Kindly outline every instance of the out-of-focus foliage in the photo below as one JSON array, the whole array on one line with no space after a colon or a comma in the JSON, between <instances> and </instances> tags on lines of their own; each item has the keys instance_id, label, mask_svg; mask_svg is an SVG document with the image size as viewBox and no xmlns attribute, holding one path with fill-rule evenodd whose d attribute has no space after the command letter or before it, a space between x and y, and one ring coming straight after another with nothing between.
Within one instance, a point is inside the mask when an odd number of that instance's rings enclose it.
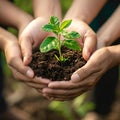
<instances>
[{"instance_id":1,"label":"out-of-focus foliage","mask_svg":"<svg viewBox=\"0 0 120 120\"><path fill-rule=\"evenodd\" d=\"M80 117L84 117L88 111L93 110L95 108L95 104L93 102L89 102L87 101L85 102L86 99L87 93L84 94L75 98L74 100L66 102L54 101L52 101L49 105L49 109L51 109L58 112L68 120L74 120L76 119L76 115Z\"/></svg>"},{"instance_id":2,"label":"out-of-focus foliage","mask_svg":"<svg viewBox=\"0 0 120 120\"><path fill-rule=\"evenodd\" d=\"M14 0L15 5L22 9L23 10L31 14L33 14L32 5L32 0Z\"/></svg>"},{"instance_id":3,"label":"out-of-focus foliage","mask_svg":"<svg viewBox=\"0 0 120 120\"><path fill-rule=\"evenodd\" d=\"M73 0L61 0L62 11L63 17L67 11L72 3Z\"/></svg>"},{"instance_id":4,"label":"out-of-focus foliage","mask_svg":"<svg viewBox=\"0 0 120 120\"><path fill-rule=\"evenodd\" d=\"M67 120L74 120L74 117L73 112L71 107L70 109L71 104L70 106L69 102L53 101L49 104L49 109L51 109L51 110L59 112L59 114L60 114Z\"/></svg>"}]
</instances>

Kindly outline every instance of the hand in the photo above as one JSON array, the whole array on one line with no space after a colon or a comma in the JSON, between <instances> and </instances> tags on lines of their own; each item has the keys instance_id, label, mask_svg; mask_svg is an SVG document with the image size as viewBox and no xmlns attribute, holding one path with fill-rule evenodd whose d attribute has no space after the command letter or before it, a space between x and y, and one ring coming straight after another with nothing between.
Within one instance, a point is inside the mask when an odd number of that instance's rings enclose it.
<instances>
[{"instance_id":1,"label":"hand","mask_svg":"<svg viewBox=\"0 0 120 120\"><path fill-rule=\"evenodd\" d=\"M40 78L34 77L33 79L34 74L32 70L27 66L24 65L22 61L20 48L17 41L15 40L16 41L11 41L6 44L5 47L4 52L5 50L5 56L8 64L12 72L14 77L18 80L25 83L26 84L31 87L34 88L41 93L40 91L44 88L48 86L48 83L51 81L46 79L42 79L39 77Z\"/></svg>"},{"instance_id":2,"label":"hand","mask_svg":"<svg viewBox=\"0 0 120 120\"><path fill-rule=\"evenodd\" d=\"M77 31L81 36L80 40L79 38L78 41L83 49L83 56L85 60L88 60L92 54L96 49L97 45L97 37L95 33L85 22L75 19L74 20L73 18L72 23L68 29L68 30L73 31Z\"/></svg>"},{"instance_id":3,"label":"hand","mask_svg":"<svg viewBox=\"0 0 120 120\"><path fill-rule=\"evenodd\" d=\"M3 38L2 36L3 40L1 39L2 48L5 54L6 59L7 63L12 71L13 74L15 78L25 83L31 87L35 88L36 90L40 92L43 88L48 86L48 83L51 81L44 79L34 77L33 79L34 74L32 70L27 66L24 65L22 61L21 53L19 45L16 37L12 34L8 32L1 28L0 29L0 33L1 31Z\"/></svg>"},{"instance_id":4,"label":"hand","mask_svg":"<svg viewBox=\"0 0 120 120\"><path fill-rule=\"evenodd\" d=\"M24 75L29 77L33 77L34 75L33 71L28 67L23 64L22 60L21 53L19 45L17 41L17 39L14 35L7 31L1 28L0 27L0 31L1 35L0 34L1 39L0 41L2 46L1 47L3 50L4 51L7 62L10 68L13 68L17 70L15 71L17 71Z\"/></svg>"},{"instance_id":5,"label":"hand","mask_svg":"<svg viewBox=\"0 0 120 120\"><path fill-rule=\"evenodd\" d=\"M32 58L32 50L38 47L39 47L39 46L42 41L48 34L49 33L45 32L41 29L43 25L45 25L48 21L47 19L43 18L39 18L41 17L37 18L30 23L28 25L21 34L19 38L19 41L22 53L23 59L24 64L27 65L31 62Z\"/></svg>"},{"instance_id":6,"label":"hand","mask_svg":"<svg viewBox=\"0 0 120 120\"><path fill-rule=\"evenodd\" d=\"M107 70L113 65L112 61L112 56L107 48L102 48L93 53L93 54L88 61L83 67L79 69L74 73L73 74L70 81L58 81L49 83L48 88L44 88L42 91L46 96L55 100L71 100L87 91L91 89L95 86L98 81Z\"/></svg>"}]
</instances>

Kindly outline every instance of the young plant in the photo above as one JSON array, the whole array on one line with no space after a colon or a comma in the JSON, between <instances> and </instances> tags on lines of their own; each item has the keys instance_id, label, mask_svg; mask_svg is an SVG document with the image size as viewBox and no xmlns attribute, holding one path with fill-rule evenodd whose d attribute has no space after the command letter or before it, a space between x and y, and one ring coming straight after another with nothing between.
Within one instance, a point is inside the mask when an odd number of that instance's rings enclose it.
<instances>
[{"instance_id":1,"label":"young plant","mask_svg":"<svg viewBox=\"0 0 120 120\"><path fill-rule=\"evenodd\" d=\"M43 52L47 52L53 49L54 49L58 50L59 54L59 56L55 55L56 59L61 62L63 62L67 60L67 58L64 58L61 52L61 47L64 46L65 46L73 50L81 50L80 46L76 40L74 39L80 38L80 34L78 32L74 31L69 32L65 30L65 29L69 27L72 21L73 20L66 20L61 23L60 22L58 18L54 16L51 16L49 23L43 26L42 29L47 32L51 32L55 34L55 36L50 36L45 39L41 44L40 47L40 51Z\"/></svg>"}]
</instances>

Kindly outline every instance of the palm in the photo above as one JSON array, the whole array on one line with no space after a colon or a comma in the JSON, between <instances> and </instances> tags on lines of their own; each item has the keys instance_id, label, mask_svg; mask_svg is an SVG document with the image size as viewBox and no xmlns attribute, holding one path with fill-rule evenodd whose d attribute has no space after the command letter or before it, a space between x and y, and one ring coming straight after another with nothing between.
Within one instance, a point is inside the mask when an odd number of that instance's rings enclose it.
<instances>
[{"instance_id":1,"label":"palm","mask_svg":"<svg viewBox=\"0 0 120 120\"><path fill-rule=\"evenodd\" d=\"M70 32L72 30L73 31L77 31L81 36L80 40L79 38L78 41L80 44L82 48L83 46L83 55L84 59L88 60L91 54L96 50L97 42L96 34L94 32L85 22L78 20L73 20L73 21L70 27L69 28Z\"/></svg>"}]
</instances>

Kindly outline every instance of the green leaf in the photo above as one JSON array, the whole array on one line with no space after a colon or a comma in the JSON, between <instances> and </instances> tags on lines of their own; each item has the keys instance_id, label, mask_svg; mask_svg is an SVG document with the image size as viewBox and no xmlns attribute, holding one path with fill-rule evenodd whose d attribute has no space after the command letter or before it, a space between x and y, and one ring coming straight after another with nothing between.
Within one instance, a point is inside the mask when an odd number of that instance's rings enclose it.
<instances>
[{"instance_id":1,"label":"green leaf","mask_svg":"<svg viewBox=\"0 0 120 120\"><path fill-rule=\"evenodd\" d=\"M77 41L70 39L66 40L64 40L64 46L65 46L73 50L81 50L81 48Z\"/></svg>"},{"instance_id":2,"label":"green leaf","mask_svg":"<svg viewBox=\"0 0 120 120\"><path fill-rule=\"evenodd\" d=\"M69 39L73 39L80 38L81 37L79 33L75 31L73 31L69 32L64 30L60 33L66 38Z\"/></svg>"},{"instance_id":3,"label":"green leaf","mask_svg":"<svg viewBox=\"0 0 120 120\"><path fill-rule=\"evenodd\" d=\"M47 52L53 49L58 49L58 41L57 43L58 40L54 37L48 37L41 43L40 47L40 51L43 52Z\"/></svg>"},{"instance_id":4,"label":"green leaf","mask_svg":"<svg viewBox=\"0 0 120 120\"><path fill-rule=\"evenodd\" d=\"M72 21L73 20L66 20L62 22L60 26L60 30L62 30L70 26L70 25Z\"/></svg>"},{"instance_id":5,"label":"green leaf","mask_svg":"<svg viewBox=\"0 0 120 120\"><path fill-rule=\"evenodd\" d=\"M63 33L63 36L68 39L73 39L80 38L81 37L79 33L75 31L71 31L73 32L67 32Z\"/></svg>"},{"instance_id":6,"label":"green leaf","mask_svg":"<svg viewBox=\"0 0 120 120\"><path fill-rule=\"evenodd\" d=\"M43 30L47 32L53 32L55 28L54 25L48 24L47 24L43 26L42 29Z\"/></svg>"},{"instance_id":7,"label":"green leaf","mask_svg":"<svg viewBox=\"0 0 120 120\"><path fill-rule=\"evenodd\" d=\"M58 18L54 16L51 16L50 20L50 24L53 24L59 26L59 22L60 23Z\"/></svg>"}]
</instances>

